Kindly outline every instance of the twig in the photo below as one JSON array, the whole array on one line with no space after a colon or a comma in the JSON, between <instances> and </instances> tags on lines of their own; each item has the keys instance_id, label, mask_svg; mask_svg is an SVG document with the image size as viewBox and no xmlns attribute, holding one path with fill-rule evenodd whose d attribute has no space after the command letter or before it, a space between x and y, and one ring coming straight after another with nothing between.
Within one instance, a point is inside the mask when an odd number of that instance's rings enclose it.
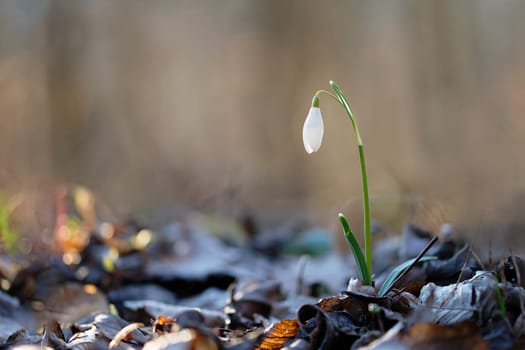
<instances>
[{"instance_id":1,"label":"twig","mask_svg":"<svg viewBox=\"0 0 525 350\"><path fill-rule=\"evenodd\" d=\"M434 236L431 241L430 240L427 244L414 260L414 262L399 275L394 281L389 288L385 291L384 295L388 294L388 293L401 279L407 275L410 271L419 261L434 244L438 241L438 237Z\"/></svg>"},{"instance_id":2,"label":"twig","mask_svg":"<svg viewBox=\"0 0 525 350\"><path fill-rule=\"evenodd\" d=\"M463 272L464 272L471 255L473 254L473 252L471 248L469 246L466 257L459 274L456 283L456 285L460 283Z\"/></svg>"},{"instance_id":3,"label":"twig","mask_svg":"<svg viewBox=\"0 0 525 350\"><path fill-rule=\"evenodd\" d=\"M487 270L486 266L484 265L479 256L471 247L469 250L472 255L476 261L480 266L483 270ZM491 265L489 262L489 266Z\"/></svg>"}]
</instances>

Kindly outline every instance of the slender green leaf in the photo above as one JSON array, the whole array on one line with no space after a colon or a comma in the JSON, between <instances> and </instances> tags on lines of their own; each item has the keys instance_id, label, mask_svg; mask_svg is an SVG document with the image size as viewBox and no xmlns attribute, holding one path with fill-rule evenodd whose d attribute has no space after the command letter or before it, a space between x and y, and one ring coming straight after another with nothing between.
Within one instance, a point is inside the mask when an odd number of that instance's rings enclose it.
<instances>
[{"instance_id":1,"label":"slender green leaf","mask_svg":"<svg viewBox=\"0 0 525 350\"><path fill-rule=\"evenodd\" d=\"M349 118L352 124L353 129L356 139L358 145L363 145L362 140L359 131L357 127L357 121L355 117L352 109L349 102L344 94L338 85L333 81L331 81L330 84L332 87L335 93L341 104L346 111Z\"/></svg>"},{"instance_id":2,"label":"slender green leaf","mask_svg":"<svg viewBox=\"0 0 525 350\"><path fill-rule=\"evenodd\" d=\"M347 241L351 250L360 274L360 277L364 285L372 285L371 273L369 272L364 256L360 247L349 225L347 220L341 212L339 215L339 219L342 225L343 230Z\"/></svg>"},{"instance_id":3,"label":"slender green leaf","mask_svg":"<svg viewBox=\"0 0 525 350\"><path fill-rule=\"evenodd\" d=\"M388 276L382 285L378 293L378 296L382 297L389 291L399 275L406 269L410 267L414 262L418 258L414 258L406 261L400 264L395 268L392 271ZM419 258L419 262L424 262L438 259L434 256L427 256Z\"/></svg>"}]
</instances>

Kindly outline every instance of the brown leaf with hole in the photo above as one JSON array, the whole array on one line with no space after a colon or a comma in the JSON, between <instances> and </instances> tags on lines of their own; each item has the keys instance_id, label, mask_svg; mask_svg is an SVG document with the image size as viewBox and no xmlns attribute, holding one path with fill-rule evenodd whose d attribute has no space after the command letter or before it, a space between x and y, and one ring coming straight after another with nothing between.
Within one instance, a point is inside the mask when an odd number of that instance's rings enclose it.
<instances>
[{"instance_id":1,"label":"brown leaf with hole","mask_svg":"<svg viewBox=\"0 0 525 350\"><path fill-rule=\"evenodd\" d=\"M271 330L264 337L260 343L254 350L274 350L281 349L287 341L293 339L296 335L299 329L299 325L296 320L283 320L273 326Z\"/></svg>"}]
</instances>

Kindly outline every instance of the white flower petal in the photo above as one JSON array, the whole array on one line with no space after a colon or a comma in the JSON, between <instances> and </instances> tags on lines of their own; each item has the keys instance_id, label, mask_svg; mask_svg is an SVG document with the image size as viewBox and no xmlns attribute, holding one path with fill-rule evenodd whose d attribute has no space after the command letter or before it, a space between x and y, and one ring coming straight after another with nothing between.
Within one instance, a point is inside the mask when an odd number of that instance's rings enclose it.
<instances>
[{"instance_id":1,"label":"white flower petal","mask_svg":"<svg viewBox=\"0 0 525 350\"><path fill-rule=\"evenodd\" d=\"M306 152L310 154L314 152L318 151L321 145L324 131L324 126L320 108L316 107L311 107L308 114L303 127L303 142Z\"/></svg>"}]
</instances>

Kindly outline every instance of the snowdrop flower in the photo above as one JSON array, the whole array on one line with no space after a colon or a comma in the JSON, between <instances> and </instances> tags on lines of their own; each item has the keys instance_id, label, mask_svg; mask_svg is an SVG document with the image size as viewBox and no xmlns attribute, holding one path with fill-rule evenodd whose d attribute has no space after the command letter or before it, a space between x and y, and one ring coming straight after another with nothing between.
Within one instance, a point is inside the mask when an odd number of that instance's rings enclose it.
<instances>
[{"instance_id":1,"label":"snowdrop flower","mask_svg":"<svg viewBox=\"0 0 525 350\"><path fill-rule=\"evenodd\" d=\"M303 141L305 149L308 154L318 151L321 145L324 131L324 126L321 112L319 106L319 100L318 96L314 96L312 103L312 107L311 107L304 123L303 130Z\"/></svg>"}]
</instances>

